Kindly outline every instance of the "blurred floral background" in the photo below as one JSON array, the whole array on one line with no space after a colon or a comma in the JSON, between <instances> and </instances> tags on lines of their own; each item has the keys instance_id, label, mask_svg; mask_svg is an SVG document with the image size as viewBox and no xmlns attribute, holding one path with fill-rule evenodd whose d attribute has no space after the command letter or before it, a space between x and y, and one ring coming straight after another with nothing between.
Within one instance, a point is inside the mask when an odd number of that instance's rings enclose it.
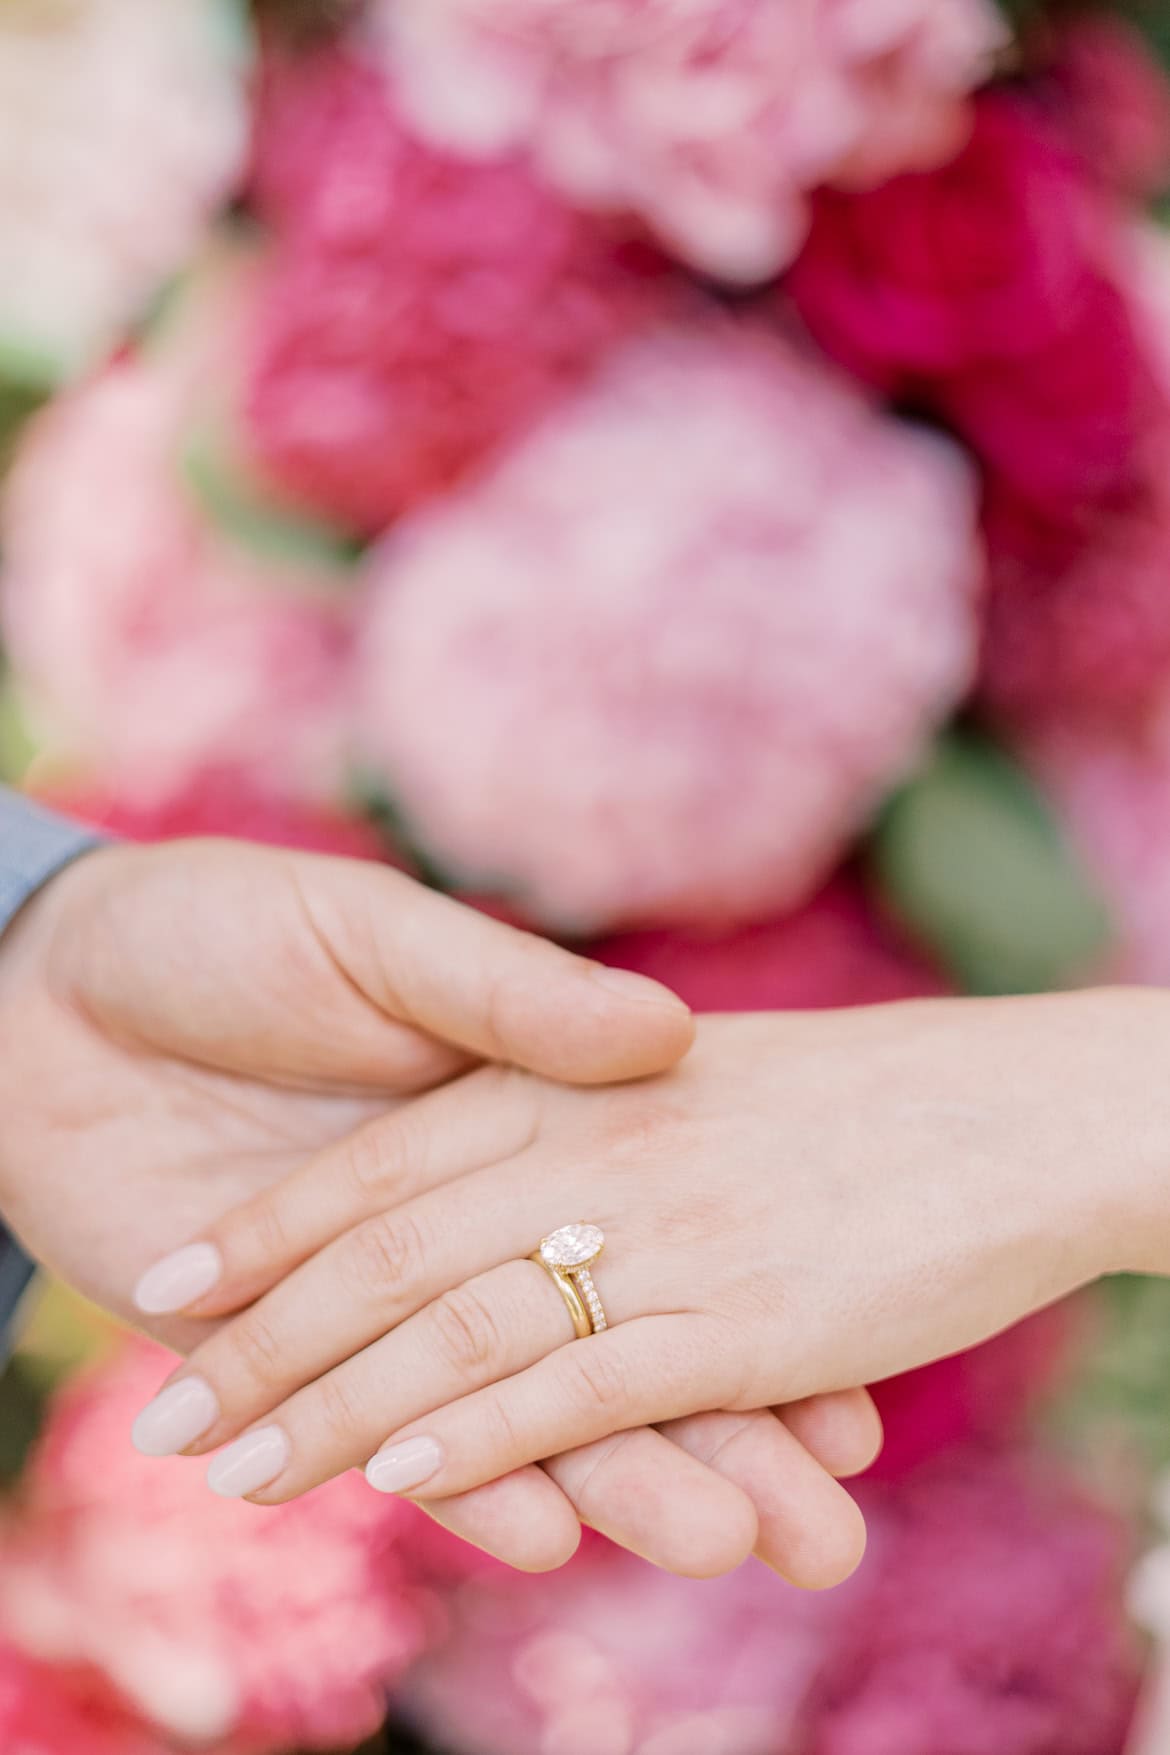
<instances>
[{"instance_id":1,"label":"blurred floral background","mask_svg":"<svg viewBox=\"0 0 1170 1755\"><path fill-rule=\"evenodd\" d=\"M179 0L0 0L0 773L63 808L137 839L220 832L392 861L497 911L667 981L700 1009L840 1006L942 992L1017 993L1104 980L1170 982L1170 234L1170 26L1162 6L951 0ZM269 1513L209 1496L198 1463L159 1468L130 1450L129 1424L166 1362L53 1287L42 1294L0 1395L0 1748L8 1755L283 1755L298 1750L540 1755L1166 1755L1170 1741L1170 1287L1124 1280L963 1356L879 1388L888 1447L860 1492L873 1532L862 1573L840 1592L807 1597L753 1563L718 1584L671 1580L594 1538L562 1574L513 1576L351 1477Z\"/></svg>"}]
</instances>

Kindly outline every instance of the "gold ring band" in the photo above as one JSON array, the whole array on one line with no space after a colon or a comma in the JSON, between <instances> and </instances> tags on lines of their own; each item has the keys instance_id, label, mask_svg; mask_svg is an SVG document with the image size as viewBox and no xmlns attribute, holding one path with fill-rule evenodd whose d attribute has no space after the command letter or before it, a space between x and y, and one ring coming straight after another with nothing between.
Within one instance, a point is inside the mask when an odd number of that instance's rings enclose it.
<instances>
[{"instance_id":1,"label":"gold ring band","mask_svg":"<svg viewBox=\"0 0 1170 1755\"><path fill-rule=\"evenodd\" d=\"M550 1268L537 1249L529 1258L541 1266L560 1292L573 1325L577 1340L588 1338L593 1332L593 1326L589 1312L575 1283L571 1278Z\"/></svg>"},{"instance_id":2,"label":"gold ring band","mask_svg":"<svg viewBox=\"0 0 1170 1755\"><path fill-rule=\"evenodd\" d=\"M544 1238L531 1258L544 1268L557 1285L572 1320L577 1339L582 1339L605 1331L610 1326L590 1269L602 1253L605 1243L604 1234L595 1226L579 1223L563 1227Z\"/></svg>"}]
</instances>

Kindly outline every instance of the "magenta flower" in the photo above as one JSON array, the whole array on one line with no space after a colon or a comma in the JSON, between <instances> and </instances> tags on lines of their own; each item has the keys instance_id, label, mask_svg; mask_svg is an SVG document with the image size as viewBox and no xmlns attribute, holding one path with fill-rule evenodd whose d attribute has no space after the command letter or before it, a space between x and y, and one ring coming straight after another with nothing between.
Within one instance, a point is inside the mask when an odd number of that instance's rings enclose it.
<instances>
[{"instance_id":1,"label":"magenta flower","mask_svg":"<svg viewBox=\"0 0 1170 1755\"><path fill-rule=\"evenodd\" d=\"M278 246L262 294L249 367L246 412L249 436L261 463L283 489L349 527L376 533L412 504L450 486L508 437L519 433L584 377L607 348L679 295L657 255L628 231L572 211L516 157L488 164L471 163L421 143L404 125L386 80L352 53L339 49L301 57L270 53L259 112L256 199L274 224Z\"/></svg>"}]
</instances>

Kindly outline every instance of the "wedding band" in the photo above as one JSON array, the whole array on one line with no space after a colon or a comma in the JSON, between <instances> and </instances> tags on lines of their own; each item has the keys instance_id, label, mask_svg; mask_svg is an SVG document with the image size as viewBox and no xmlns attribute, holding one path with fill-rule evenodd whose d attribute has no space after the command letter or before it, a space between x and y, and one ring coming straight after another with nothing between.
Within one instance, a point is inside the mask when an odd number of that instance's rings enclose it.
<instances>
[{"instance_id":1,"label":"wedding band","mask_svg":"<svg viewBox=\"0 0 1170 1755\"><path fill-rule=\"evenodd\" d=\"M543 1239L531 1258L544 1268L557 1285L572 1319L576 1336L580 1339L603 1332L610 1326L590 1270L604 1249L604 1234L595 1226L579 1223L562 1227Z\"/></svg>"}]
</instances>

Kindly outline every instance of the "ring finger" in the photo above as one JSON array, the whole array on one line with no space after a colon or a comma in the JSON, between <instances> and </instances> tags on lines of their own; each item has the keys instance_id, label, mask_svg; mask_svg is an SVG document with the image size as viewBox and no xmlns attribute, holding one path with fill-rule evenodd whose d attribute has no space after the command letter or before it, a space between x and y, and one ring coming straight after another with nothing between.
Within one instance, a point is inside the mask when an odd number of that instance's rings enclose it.
<instances>
[{"instance_id":1,"label":"ring finger","mask_svg":"<svg viewBox=\"0 0 1170 1755\"><path fill-rule=\"evenodd\" d=\"M545 1269L523 1257L508 1261L454 1288L277 1406L263 1425L246 1432L213 1460L208 1477L212 1489L231 1497L254 1497L267 1504L293 1498L348 1468L366 1464L387 1432L531 1367L572 1340L572 1329L563 1301ZM203 1440L189 1449L208 1448Z\"/></svg>"}]
</instances>

